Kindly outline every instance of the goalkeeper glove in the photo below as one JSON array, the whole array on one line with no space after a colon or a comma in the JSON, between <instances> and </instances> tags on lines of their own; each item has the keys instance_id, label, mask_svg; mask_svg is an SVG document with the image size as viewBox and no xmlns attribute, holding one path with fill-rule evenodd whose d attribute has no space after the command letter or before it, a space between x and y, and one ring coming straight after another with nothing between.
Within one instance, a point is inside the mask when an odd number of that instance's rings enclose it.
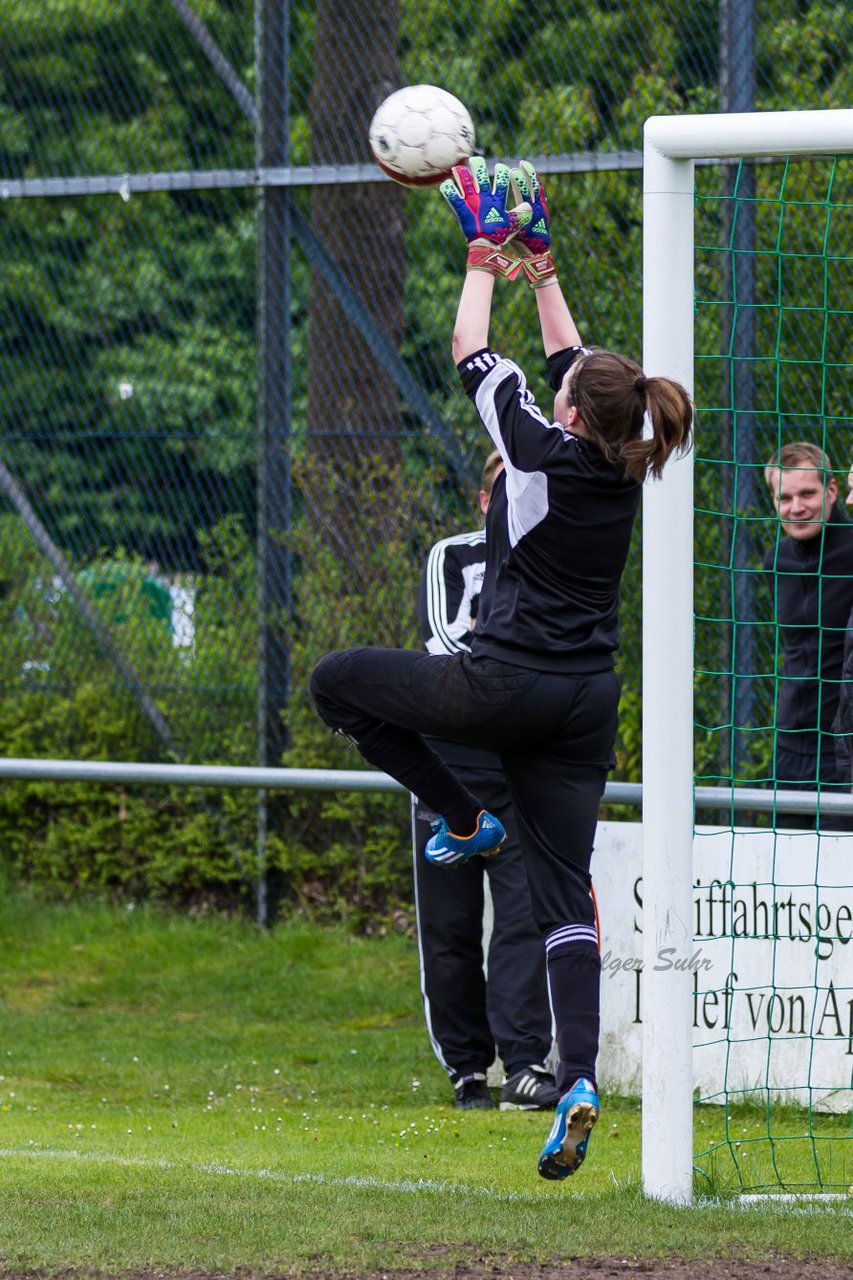
<instances>
[{"instance_id":1,"label":"goalkeeper glove","mask_svg":"<svg viewBox=\"0 0 853 1280\"><path fill-rule=\"evenodd\" d=\"M531 218L530 207L522 203L510 211L506 206L510 183L510 172L507 166L499 163L495 166L494 179L491 183L484 158L477 156L470 159L467 167L457 166L452 171L454 177L442 183L438 190L456 215L469 246L467 268L484 270L492 274L514 279L521 267L516 257L506 252L505 247Z\"/></svg>"},{"instance_id":2,"label":"goalkeeper glove","mask_svg":"<svg viewBox=\"0 0 853 1280\"><path fill-rule=\"evenodd\" d=\"M519 259L530 286L536 288L556 281L556 268L550 248L550 217L544 187L535 170L528 162L521 160L519 167L511 169L511 181L515 195L531 210L531 218L519 229L511 250Z\"/></svg>"}]
</instances>

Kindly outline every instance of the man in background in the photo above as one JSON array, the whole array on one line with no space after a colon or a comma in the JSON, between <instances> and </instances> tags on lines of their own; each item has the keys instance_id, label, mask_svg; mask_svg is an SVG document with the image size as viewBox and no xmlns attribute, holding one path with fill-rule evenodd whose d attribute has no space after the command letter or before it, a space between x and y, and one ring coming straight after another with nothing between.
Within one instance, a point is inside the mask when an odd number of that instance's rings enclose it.
<instances>
[{"instance_id":1,"label":"man in background","mask_svg":"<svg viewBox=\"0 0 853 1280\"><path fill-rule=\"evenodd\" d=\"M422 994L427 1027L436 1056L451 1078L456 1106L465 1110L495 1106L486 1078L497 1051L506 1072L499 1096L501 1109L552 1110L560 1099L553 1076L544 1065L553 1045L543 940L533 921L526 875L507 786L498 755L485 749L432 739L433 746L507 829L507 837L497 857L472 859L451 871L428 862L422 855L434 816L413 798L414 875ZM439 541L429 553L419 590L419 613L426 649L433 654L451 654L470 647L485 566L485 533L483 528ZM504 468L496 451L485 462L479 497L481 512L485 515L494 484ZM493 907L493 924L484 974L483 922L487 876Z\"/></svg>"},{"instance_id":2,"label":"man in background","mask_svg":"<svg viewBox=\"0 0 853 1280\"><path fill-rule=\"evenodd\" d=\"M842 686L845 639L853 603L853 526L838 500L838 488L828 456L815 444L800 442L787 445L765 467L765 476L781 525L780 536L763 558L773 596L784 660L777 701L775 761L775 777L780 789L849 791L851 779L840 770L837 758L837 720ZM807 828L817 825L812 815L784 815L784 826ZM822 829L848 830L853 823L845 817L820 817Z\"/></svg>"},{"instance_id":3,"label":"man in background","mask_svg":"<svg viewBox=\"0 0 853 1280\"><path fill-rule=\"evenodd\" d=\"M836 758L840 775L849 784L853 784L853 609L848 620L845 639L839 706L833 726L836 737ZM853 467L851 467L847 479L848 492L845 501L848 510L853 509Z\"/></svg>"}]
</instances>

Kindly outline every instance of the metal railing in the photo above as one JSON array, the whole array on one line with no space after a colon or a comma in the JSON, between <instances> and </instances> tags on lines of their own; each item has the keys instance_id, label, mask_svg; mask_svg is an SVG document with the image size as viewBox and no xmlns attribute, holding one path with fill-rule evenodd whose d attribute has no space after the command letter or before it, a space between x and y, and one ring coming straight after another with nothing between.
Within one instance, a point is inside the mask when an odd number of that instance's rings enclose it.
<instances>
[{"instance_id":1,"label":"metal railing","mask_svg":"<svg viewBox=\"0 0 853 1280\"><path fill-rule=\"evenodd\" d=\"M25 758L0 758L0 780L20 780L138 785L189 786L287 791L345 791L406 792L405 788L388 774L370 770L348 770L214 766ZM701 811L745 812L838 815L853 814L853 795L810 791L788 791L771 788L698 786L694 790L695 809ZM606 784L603 800L605 804L642 807L643 784L612 781Z\"/></svg>"}]
</instances>

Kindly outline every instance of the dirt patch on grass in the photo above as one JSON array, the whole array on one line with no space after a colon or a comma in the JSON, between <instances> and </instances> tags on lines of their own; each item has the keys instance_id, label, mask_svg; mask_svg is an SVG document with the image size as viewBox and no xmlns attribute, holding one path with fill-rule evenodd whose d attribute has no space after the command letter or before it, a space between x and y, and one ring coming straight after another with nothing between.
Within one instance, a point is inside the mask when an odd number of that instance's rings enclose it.
<instances>
[{"instance_id":1,"label":"dirt patch on grass","mask_svg":"<svg viewBox=\"0 0 853 1280\"><path fill-rule=\"evenodd\" d=\"M833 1263L821 1258L809 1259L776 1258L753 1262L742 1260L616 1258L596 1258L578 1257L539 1266L506 1264L478 1266L466 1264L447 1271L386 1271L373 1276L354 1277L350 1280L425 1280L425 1274L433 1280L441 1276L442 1280L612 1280L621 1280L635 1276L647 1280L852 1280L853 1263ZM302 1276L300 1280L334 1280L331 1276Z\"/></svg>"},{"instance_id":2,"label":"dirt patch on grass","mask_svg":"<svg viewBox=\"0 0 853 1280\"><path fill-rule=\"evenodd\" d=\"M536 1265L488 1260L442 1265L443 1247L436 1246L424 1268L342 1272L305 1269L263 1272L241 1269L231 1273L195 1271L172 1273L156 1270L107 1273L70 1269L53 1272L10 1272L0 1267L2 1280L99 1280L629 1280L632 1276L646 1280L853 1280L853 1261L775 1255L756 1262L741 1258L721 1259L590 1257L567 1258L555 1263Z\"/></svg>"},{"instance_id":3,"label":"dirt patch on grass","mask_svg":"<svg viewBox=\"0 0 853 1280\"><path fill-rule=\"evenodd\" d=\"M345 1280L628 1280L632 1277L640 1277L644 1280L852 1280L853 1263L828 1263L823 1259L812 1260L780 1258L751 1262L742 1260L718 1261L682 1259L566 1258L558 1263L533 1266L526 1264L466 1264L446 1269L384 1271L372 1274L360 1273L348 1276ZM298 1273L299 1280L344 1280L327 1273L304 1273Z\"/></svg>"}]
</instances>

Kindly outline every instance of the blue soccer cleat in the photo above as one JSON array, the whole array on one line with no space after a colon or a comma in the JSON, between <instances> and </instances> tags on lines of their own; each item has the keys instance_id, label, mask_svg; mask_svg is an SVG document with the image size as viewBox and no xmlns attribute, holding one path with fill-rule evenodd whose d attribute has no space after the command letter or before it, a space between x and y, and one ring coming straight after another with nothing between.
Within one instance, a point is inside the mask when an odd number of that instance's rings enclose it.
<instances>
[{"instance_id":1,"label":"blue soccer cleat","mask_svg":"<svg viewBox=\"0 0 853 1280\"><path fill-rule=\"evenodd\" d=\"M440 817L434 827L434 833L424 846L424 855L429 862L438 866L458 866L475 856L490 857L497 853L506 837L506 832L501 822L483 809L478 815L476 828L472 834L466 837L460 837L450 832L444 819Z\"/></svg>"},{"instance_id":2,"label":"blue soccer cleat","mask_svg":"<svg viewBox=\"0 0 853 1280\"><path fill-rule=\"evenodd\" d=\"M585 1078L580 1078L562 1098L557 1106L554 1122L538 1160L538 1173L544 1178L551 1180L562 1180L574 1173L580 1166L586 1155L590 1135L599 1115L599 1100L592 1082Z\"/></svg>"}]
</instances>

